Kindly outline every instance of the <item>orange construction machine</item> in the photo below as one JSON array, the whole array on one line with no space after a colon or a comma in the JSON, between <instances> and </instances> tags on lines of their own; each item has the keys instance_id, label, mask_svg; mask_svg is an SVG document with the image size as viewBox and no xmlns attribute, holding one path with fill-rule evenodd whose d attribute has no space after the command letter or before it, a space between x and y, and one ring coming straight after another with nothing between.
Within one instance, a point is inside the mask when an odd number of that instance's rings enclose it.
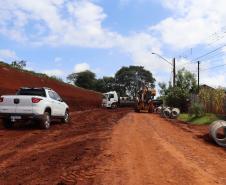
<instances>
[{"instance_id":1,"label":"orange construction machine","mask_svg":"<svg viewBox=\"0 0 226 185\"><path fill-rule=\"evenodd\" d=\"M138 112L140 112L145 111L150 113L154 112L154 105L153 101L155 96L156 96L156 89L150 88L149 88L146 86L143 87L138 91L136 99L135 111Z\"/></svg>"}]
</instances>

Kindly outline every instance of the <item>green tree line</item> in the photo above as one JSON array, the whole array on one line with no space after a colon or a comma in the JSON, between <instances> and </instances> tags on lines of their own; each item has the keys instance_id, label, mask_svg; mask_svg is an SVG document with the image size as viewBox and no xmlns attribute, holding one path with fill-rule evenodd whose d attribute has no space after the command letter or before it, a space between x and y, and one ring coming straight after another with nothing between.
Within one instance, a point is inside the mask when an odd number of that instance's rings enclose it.
<instances>
[{"instance_id":1,"label":"green tree line","mask_svg":"<svg viewBox=\"0 0 226 185\"><path fill-rule=\"evenodd\" d=\"M82 72L70 74L67 78L68 81L72 82L76 86L101 92L106 92L115 90L116 91L122 96L126 95L135 96L136 93L142 84L148 83L148 85L154 87L155 85L155 79L150 71L149 71L143 68L145 67L139 66L131 66L127 67L123 67L119 70L116 73L114 77L110 77L96 78L96 74L91 71L87 70Z\"/></svg>"}]
</instances>

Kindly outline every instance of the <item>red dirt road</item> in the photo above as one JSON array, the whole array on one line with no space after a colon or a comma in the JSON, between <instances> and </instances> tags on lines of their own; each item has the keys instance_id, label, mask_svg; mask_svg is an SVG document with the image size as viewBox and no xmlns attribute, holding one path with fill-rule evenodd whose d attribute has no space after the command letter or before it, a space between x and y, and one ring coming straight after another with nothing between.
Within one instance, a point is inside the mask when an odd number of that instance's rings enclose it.
<instances>
[{"instance_id":1,"label":"red dirt road","mask_svg":"<svg viewBox=\"0 0 226 185\"><path fill-rule=\"evenodd\" d=\"M109 154L113 156L110 160L107 161L104 168L106 172L102 177L102 180L95 184L122 185L149 185L147 184L160 185L168 184L175 185L201 185L226 184L226 154L225 150L216 146L210 141L208 139L207 132L208 134L207 128L201 128L184 125L180 123L174 123L164 120L157 115L131 113L126 116L114 127L111 141L108 145Z\"/></svg>"},{"instance_id":2,"label":"red dirt road","mask_svg":"<svg viewBox=\"0 0 226 185\"><path fill-rule=\"evenodd\" d=\"M180 185L226 184L226 154L225 149L218 147L209 140L207 127L196 127L174 122L167 121L154 114L139 114L127 109L110 110L100 109L76 112L72 112L72 122L69 124L60 124L56 123L47 131L40 130L35 125L31 126L27 126L19 125L12 130L0 129L0 184L7 185L27 184L60 185L87 185L91 184L100 185L146 185L150 184L157 185L161 184Z\"/></svg>"},{"instance_id":3,"label":"red dirt road","mask_svg":"<svg viewBox=\"0 0 226 185\"><path fill-rule=\"evenodd\" d=\"M70 124L57 124L52 125L50 130L46 131L40 130L36 125L18 125L12 130L0 129L0 185L6 185L29 184L33 185L40 184L50 185L61 184L93 184L94 180L98 177L99 170L97 170L97 166L109 155L104 156L104 148L102 147L103 143L110 139L112 128L112 126L129 111L124 109L115 111L96 109L97 110L77 112L72 113L72 120Z\"/></svg>"}]
</instances>

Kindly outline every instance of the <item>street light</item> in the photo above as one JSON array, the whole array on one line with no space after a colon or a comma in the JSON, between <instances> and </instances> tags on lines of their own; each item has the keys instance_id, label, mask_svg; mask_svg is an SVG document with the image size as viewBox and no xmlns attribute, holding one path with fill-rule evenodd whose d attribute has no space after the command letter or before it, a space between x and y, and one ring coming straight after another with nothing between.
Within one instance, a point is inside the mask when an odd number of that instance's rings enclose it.
<instances>
[{"instance_id":1,"label":"street light","mask_svg":"<svg viewBox=\"0 0 226 185\"><path fill-rule=\"evenodd\" d=\"M153 55L156 55L160 58L165 61L173 67L173 87L175 87L176 72L175 58L173 58L173 62L172 63L163 57L159 54L152 52Z\"/></svg>"},{"instance_id":2,"label":"street light","mask_svg":"<svg viewBox=\"0 0 226 185\"><path fill-rule=\"evenodd\" d=\"M169 61L160 55L156 53L152 52L153 55L157 55L157 56L165 61L172 66L174 65Z\"/></svg>"}]
</instances>

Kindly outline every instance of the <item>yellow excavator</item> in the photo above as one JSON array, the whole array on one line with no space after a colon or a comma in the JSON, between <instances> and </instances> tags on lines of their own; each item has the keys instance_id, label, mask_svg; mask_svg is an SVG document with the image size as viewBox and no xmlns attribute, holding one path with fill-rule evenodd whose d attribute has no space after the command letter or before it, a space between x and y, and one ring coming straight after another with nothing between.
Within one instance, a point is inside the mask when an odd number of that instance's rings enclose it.
<instances>
[{"instance_id":1,"label":"yellow excavator","mask_svg":"<svg viewBox=\"0 0 226 185\"><path fill-rule=\"evenodd\" d=\"M143 86L138 92L137 94L135 108L135 112L146 112L153 113L154 111L154 101L153 103L154 98L156 95L156 89L150 88L146 87L148 86Z\"/></svg>"}]
</instances>

